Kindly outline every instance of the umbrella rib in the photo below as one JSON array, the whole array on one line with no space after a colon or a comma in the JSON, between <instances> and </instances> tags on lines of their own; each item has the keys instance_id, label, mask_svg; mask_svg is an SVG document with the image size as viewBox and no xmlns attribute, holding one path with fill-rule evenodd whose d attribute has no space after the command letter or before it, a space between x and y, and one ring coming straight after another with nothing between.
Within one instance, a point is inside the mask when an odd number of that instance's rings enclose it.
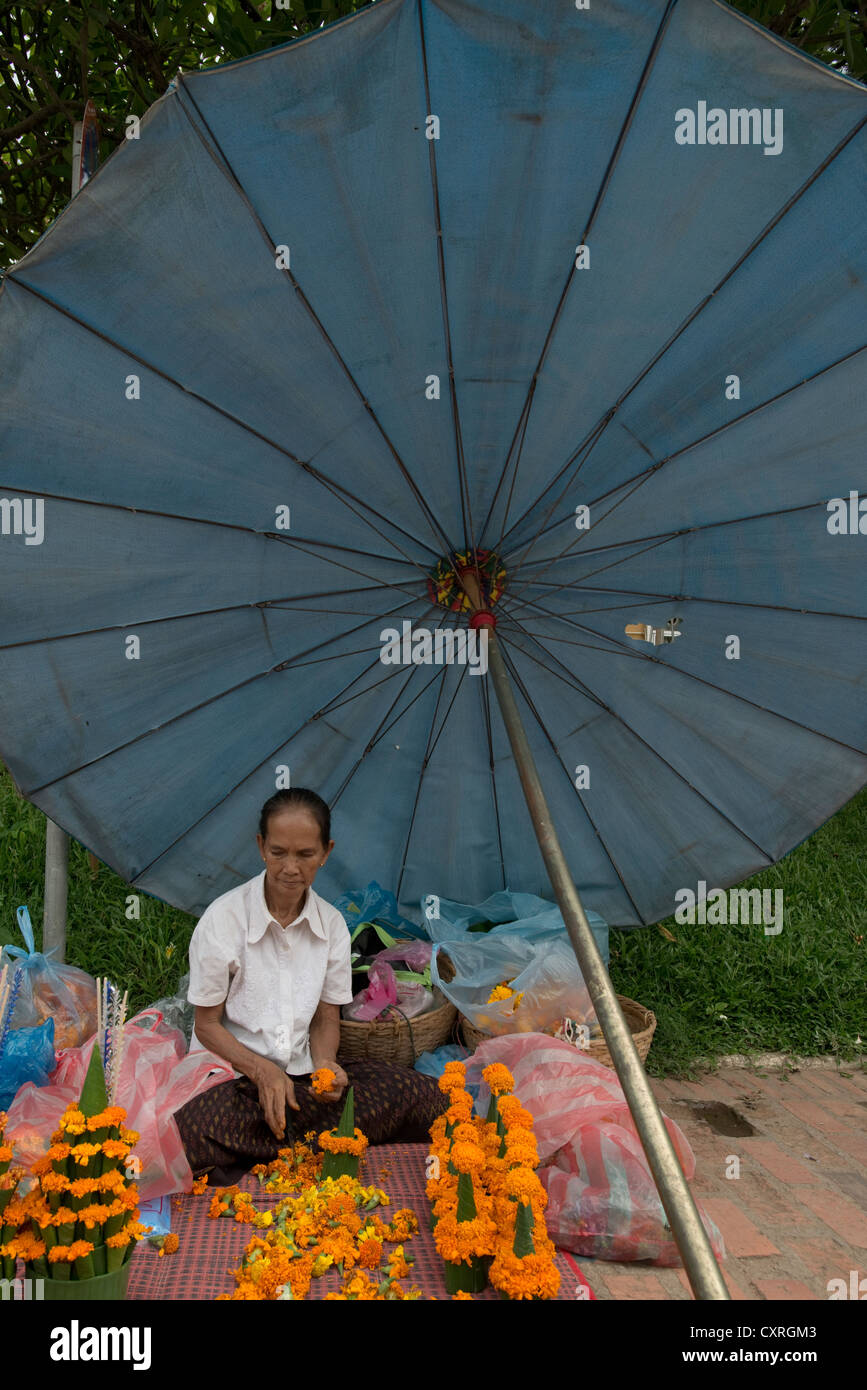
<instances>
[{"instance_id":1,"label":"umbrella rib","mask_svg":"<svg viewBox=\"0 0 867 1390\"><path fill-rule=\"evenodd\" d=\"M286 611L281 605L295 603L300 600L358 593L381 592L382 585L367 585L351 589L326 591L270 600L263 600L154 618L145 618L100 627L0 644L0 651L10 650L22 647L35 646L114 631L125 631L133 627L139 628L149 625L159 625L182 621L195 617L205 617L257 608L263 610L270 608ZM306 610L328 614L348 613L355 616L362 616L350 610L325 608Z\"/></svg>"},{"instance_id":2,"label":"umbrella rib","mask_svg":"<svg viewBox=\"0 0 867 1390\"><path fill-rule=\"evenodd\" d=\"M536 609L547 618L563 623L613 644L620 652L612 654L626 653L642 661L651 662L669 671L673 671L686 678L693 680L729 697L791 724L801 730L863 756L864 750L811 727L779 711L763 705L682 668L672 665L646 653L632 651L623 642L567 617L552 612L524 598L525 604Z\"/></svg>"},{"instance_id":3,"label":"umbrella rib","mask_svg":"<svg viewBox=\"0 0 867 1390\"><path fill-rule=\"evenodd\" d=\"M432 548L383 515L308 462L300 459L288 449L214 402L185 386L171 375L107 335L9 271L5 278L12 280L23 289L150 372L286 457L331 493L361 520L427 577L427 571L388 536L346 500L348 498L418 545L434 553ZM88 505L113 505L105 503L88 503ZM224 524L207 522L203 524ZM283 542L288 538L279 537Z\"/></svg>"},{"instance_id":4,"label":"umbrella rib","mask_svg":"<svg viewBox=\"0 0 867 1390\"><path fill-rule=\"evenodd\" d=\"M391 726L387 721L415 675L418 666L414 665L410 668L406 681L377 725L373 734L355 763L331 799L330 805L334 807L365 759ZM431 679L406 706L396 718L401 719L415 702L435 680L438 672ZM425 612L425 616L437 605L432 605Z\"/></svg>"},{"instance_id":5,"label":"umbrella rib","mask_svg":"<svg viewBox=\"0 0 867 1390\"><path fill-rule=\"evenodd\" d=\"M386 446L432 530L450 552L451 547L439 522L349 367L303 290L296 277L288 267L281 267L281 274L294 291L300 302L320 333ZM272 254L276 253L277 244L270 235L223 149L182 76L177 81L178 105L205 150L240 198ZM192 104L207 135L207 140L187 110L182 97Z\"/></svg>"},{"instance_id":6,"label":"umbrella rib","mask_svg":"<svg viewBox=\"0 0 867 1390\"><path fill-rule=\"evenodd\" d=\"M537 663L554 675L560 674L560 679L583 694L590 694L601 707L646 748L713 811L766 858L769 865L774 862L773 857L759 843L712 800L702 792L657 749L644 738L634 727L603 700L554 655L543 642L518 623L520 630L544 651L568 677L564 676L541 662ZM533 660L533 656L525 650L524 654Z\"/></svg>"},{"instance_id":7,"label":"umbrella rib","mask_svg":"<svg viewBox=\"0 0 867 1390\"><path fill-rule=\"evenodd\" d=\"M415 564L411 559L398 560L394 557L314 538L303 537L297 538L241 524L155 509L138 505L111 502L100 499L73 496L38 489L38 497L79 505L126 512L136 515L144 515L235 531L286 544L296 544L300 541L307 545L359 555L393 564ZM0 481L0 489L7 491L27 491L17 484ZM432 547L424 546L434 554Z\"/></svg>"},{"instance_id":8,"label":"umbrella rib","mask_svg":"<svg viewBox=\"0 0 867 1390\"><path fill-rule=\"evenodd\" d=\"M431 743L437 710L444 686L445 667L443 673L443 683L438 694L433 722L428 737L428 747L419 777L412 815L404 849L396 896L399 897L406 864L410 840L421 792L421 787L428 765L442 734L467 672L467 668L463 667L457 682L456 687L442 720L440 727ZM432 682L428 682L427 689Z\"/></svg>"},{"instance_id":9,"label":"umbrella rib","mask_svg":"<svg viewBox=\"0 0 867 1390\"><path fill-rule=\"evenodd\" d=\"M767 237L820 176L867 124L867 117L863 117L838 143L756 237L711 291L702 299L608 410L551 481L501 538L500 543L521 525L564 474L568 472L593 435L592 450L599 437L600 423L604 429L626 400L665 354ZM551 514L571 486L586 461L586 454L574 476L570 478L544 517L540 526L544 527Z\"/></svg>"},{"instance_id":10,"label":"umbrella rib","mask_svg":"<svg viewBox=\"0 0 867 1390\"><path fill-rule=\"evenodd\" d=\"M661 459L630 478L625 480L589 504L591 506L613 493L628 487L629 491L619 498L606 513L549 560L543 573L552 565L563 558L590 533L598 524L609 516L664 466L727 430L733 429L759 411L766 409L827 373L832 371L867 350L867 343L815 372L809 376L760 403L738 416ZM512 566L513 570L519 568L532 546L528 546L517 565Z\"/></svg>"},{"instance_id":11,"label":"umbrella rib","mask_svg":"<svg viewBox=\"0 0 867 1390\"><path fill-rule=\"evenodd\" d=\"M829 610L816 610L795 608L791 606L704 597L699 595L681 594L674 595L656 592L592 586L589 592L620 594L632 594L637 598L646 598L677 602L694 602L736 607L753 608L761 610L778 611L806 616L828 616L852 621L867 622L867 616L833 612ZM564 610L563 616L596 611L615 611L613 610L577 610ZM635 607L634 601L629 604L615 605L618 609ZM550 587L546 583L542 587ZM575 588L581 588L580 584Z\"/></svg>"},{"instance_id":12,"label":"umbrella rib","mask_svg":"<svg viewBox=\"0 0 867 1390\"><path fill-rule=\"evenodd\" d=\"M575 787L561 756L523 682L511 657L504 644L503 656L515 683L521 692L539 728L552 750L559 766L567 778L572 789L576 791L578 801L616 876L639 922L643 925L647 925L626 884L625 878L580 793Z\"/></svg>"},{"instance_id":13,"label":"umbrella rib","mask_svg":"<svg viewBox=\"0 0 867 1390\"><path fill-rule=\"evenodd\" d=\"M458 405L446 280L444 245L434 139L427 139L436 232L437 262L444 336L456 453L465 549L471 547L475 566L477 582L481 585L472 516L471 504ZM417 0L421 57L427 114L432 113L429 71L421 0Z\"/></svg>"},{"instance_id":14,"label":"umbrella rib","mask_svg":"<svg viewBox=\"0 0 867 1390\"><path fill-rule=\"evenodd\" d=\"M589 547L573 554L570 558L581 558L585 555L603 553L629 545L643 545L648 542L644 549L625 555L596 571L592 571L589 577L626 562L635 555L642 554L653 548L684 536L727 526L746 524L751 521L789 515L826 506L826 501L821 501L784 508L685 527L669 532L635 538L603 546ZM555 563L567 558L569 546L552 559L529 562L529 565L541 564L545 566L543 573ZM516 586L520 589L541 582L533 577L524 579ZM552 593L574 586L565 580L558 585L551 585ZM594 524L600 524L620 504L616 504Z\"/></svg>"},{"instance_id":15,"label":"umbrella rib","mask_svg":"<svg viewBox=\"0 0 867 1390\"><path fill-rule=\"evenodd\" d=\"M401 863L395 896L399 900L401 892L411 838L413 831L423 783L431 752L431 741L433 737L448 668L444 666L440 675L440 686L437 695L430 728L426 739L425 750L416 786L416 790L408 828L401 858Z\"/></svg>"},{"instance_id":16,"label":"umbrella rib","mask_svg":"<svg viewBox=\"0 0 867 1390\"><path fill-rule=\"evenodd\" d=\"M496 548L498 552L505 535L520 461L539 376L552 341L576 272L576 265L573 259L539 355L527 392L520 416L482 530L482 536L490 523L497 500L509 469L512 452L519 434L521 441L516 457L499 540ZM668 0L657 29L613 150L610 156L579 244L585 245L613 176L617 164L620 158L677 0Z\"/></svg>"},{"instance_id":17,"label":"umbrella rib","mask_svg":"<svg viewBox=\"0 0 867 1390\"><path fill-rule=\"evenodd\" d=\"M374 668L374 662L339 691L328 702L312 715L307 718L288 738L284 738L275 748L199 817L182 831L130 880L134 885L162 858L174 848L183 838L189 834L274 757L281 750L288 747L301 732L328 712L334 701L338 699L365 674ZM394 677L398 674L399 668L395 668Z\"/></svg>"},{"instance_id":18,"label":"umbrella rib","mask_svg":"<svg viewBox=\"0 0 867 1390\"><path fill-rule=\"evenodd\" d=\"M555 640L588 650L601 652L610 656L621 656L633 659L639 659L640 655L637 651L612 652L609 648L592 643L579 641L575 639L549 637L549 640ZM511 603L505 610L510 620L520 625L520 620L513 614ZM530 606L529 601L525 599L516 599L511 602L524 607ZM531 613L531 617L536 615Z\"/></svg>"},{"instance_id":19,"label":"umbrella rib","mask_svg":"<svg viewBox=\"0 0 867 1390\"><path fill-rule=\"evenodd\" d=\"M496 786L495 763L494 757L490 698L487 681L483 681L482 686L482 699L485 721L493 806L494 808L498 850L501 874L501 882L504 890L507 885L498 795Z\"/></svg>"},{"instance_id":20,"label":"umbrella rib","mask_svg":"<svg viewBox=\"0 0 867 1390\"><path fill-rule=\"evenodd\" d=\"M381 617L373 616L352 628L328 638L306 649L295 657L279 663L243 680L172 716L161 723L136 735L120 744L60 775L32 788L25 795L28 800L35 795L161 731L200 710L253 683L301 664L301 659L376 622L382 621ZM405 601L383 616L387 617L409 606ZM312 718L319 717L326 707Z\"/></svg>"}]
</instances>

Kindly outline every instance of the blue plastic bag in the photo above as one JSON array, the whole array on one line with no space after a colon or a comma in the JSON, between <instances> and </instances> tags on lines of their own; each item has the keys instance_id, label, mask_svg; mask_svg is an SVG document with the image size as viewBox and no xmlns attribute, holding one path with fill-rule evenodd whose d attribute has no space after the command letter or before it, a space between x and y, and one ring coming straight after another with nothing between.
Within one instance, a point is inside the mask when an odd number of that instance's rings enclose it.
<instances>
[{"instance_id":1,"label":"blue plastic bag","mask_svg":"<svg viewBox=\"0 0 867 1390\"><path fill-rule=\"evenodd\" d=\"M431 894L422 899L421 906L430 939L435 942L459 940L479 941L516 934L534 940L558 937L568 940L562 914L556 904L533 895L502 890L492 895L480 905L463 904ZM595 941L607 967L609 959L608 924L596 913L588 910L587 916ZM494 922L494 926L486 934L469 931L472 926L482 922Z\"/></svg>"},{"instance_id":2,"label":"blue plastic bag","mask_svg":"<svg viewBox=\"0 0 867 1390\"><path fill-rule=\"evenodd\" d=\"M399 913L395 896L380 887L376 881L371 881L364 890L351 890L334 901L333 905L344 917L352 933L360 923L376 923L396 931L400 937L424 940L429 939L428 932L410 922Z\"/></svg>"},{"instance_id":3,"label":"blue plastic bag","mask_svg":"<svg viewBox=\"0 0 867 1390\"><path fill-rule=\"evenodd\" d=\"M39 1087L46 1085L55 1067L54 1020L48 1017L40 1026L8 1029L0 1061L0 1111L8 1110L18 1091L27 1082L32 1082Z\"/></svg>"}]
</instances>

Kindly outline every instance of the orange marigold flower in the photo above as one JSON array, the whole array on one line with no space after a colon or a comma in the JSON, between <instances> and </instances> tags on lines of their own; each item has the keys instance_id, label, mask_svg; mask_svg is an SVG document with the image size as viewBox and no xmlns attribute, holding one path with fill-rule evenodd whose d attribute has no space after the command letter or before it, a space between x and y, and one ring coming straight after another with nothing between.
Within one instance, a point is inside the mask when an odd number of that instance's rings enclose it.
<instances>
[{"instance_id":1,"label":"orange marigold flower","mask_svg":"<svg viewBox=\"0 0 867 1390\"><path fill-rule=\"evenodd\" d=\"M14 1243L16 1247L15 1254L27 1263L31 1263L37 1259L44 1257L46 1252L46 1245L30 1231L25 1231L20 1234Z\"/></svg>"},{"instance_id":2,"label":"orange marigold flower","mask_svg":"<svg viewBox=\"0 0 867 1390\"><path fill-rule=\"evenodd\" d=\"M73 1186L65 1175L56 1173L52 1171L47 1171L39 1175L42 1191L46 1193L62 1193L72 1189Z\"/></svg>"},{"instance_id":3,"label":"orange marigold flower","mask_svg":"<svg viewBox=\"0 0 867 1390\"><path fill-rule=\"evenodd\" d=\"M56 1244L48 1250L48 1259L50 1263L67 1262L73 1262L92 1253L94 1249L93 1243L83 1240L73 1242L69 1246Z\"/></svg>"},{"instance_id":4,"label":"orange marigold flower","mask_svg":"<svg viewBox=\"0 0 867 1390\"><path fill-rule=\"evenodd\" d=\"M380 1264L382 1253L382 1243L375 1237L365 1241L360 1245L358 1255L358 1262L361 1267L372 1269L377 1269Z\"/></svg>"},{"instance_id":5,"label":"orange marigold flower","mask_svg":"<svg viewBox=\"0 0 867 1390\"><path fill-rule=\"evenodd\" d=\"M101 1145L97 1144L82 1143L74 1146L70 1149L70 1155L78 1165L83 1166L87 1164L90 1159L101 1153Z\"/></svg>"},{"instance_id":6,"label":"orange marigold flower","mask_svg":"<svg viewBox=\"0 0 867 1390\"><path fill-rule=\"evenodd\" d=\"M560 1284L560 1276L550 1252L537 1253L518 1258L509 1248L499 1250L489 1269L490 1282L498 1289L512 1299L550 1299L556 1297Z\"/></svg>"},{"instance_id":7,"label":"orange marigold flower","mask_svg":"<svg viewBox=\"0 0 867 1390\"><path fill-rule=\"evenodd\" d=\"M122 1140L106 1139L101 1146L102 1153L107 1157L117 1159L123 1159L130 1153L130 1145Z\"/></svg>"},{"instance_id":8,"label":"orange marigold flower","mask_svg":"<svg viewBox=\"0 0 867 1390\"><path fill-rule=\"evenodd\" d=\"M540 1202L544 1205L547 1201L547 1195L537 1175L530 1167L518 1166L509 1170L504 1179L504 1190L508 1196L522 1202Z\"/></svg>"},{"instance_id":9,"label":"orange marigold flower","mask_svg":"<svg viewBox=\"0 0 867 1390\"><path fill-rule=\"evenodd\" d=\"M368 1141L359 1128L355 1126L353 1139L347 1136L339 1136L335 1133L328 1131L320 1133L318 1140L320 1146L324 1151L337 1154L346 1153L355 1156L360 1156L368 1146Z\"/></svg>"},{"instance_id":10,"label":"orange marigold flower","mask_svg":"<svg viewBox=\"0 0 867 1390\"><path fill-rule=\"evenodd\" d=\"M514 1087L514 1077L507 1067L502 1064L495 1063L483 1068L482 1077L493 1094L498 1095L512 1092Z\"/></svg>"},{"instance_id":11,"label":"orange marigold flower","mask_svg":"<svg viewBox=\"0 0 867 1390\"><path fill-rule=\"evenodd\" d=\"M204 1192L208 1184L208 1175L207 1173L193 1180L192 1190L193 1194L200 1195Z\"/></svg>"},{"instance_id":12,"label":"orange marigold flower","mask_svg":"<svg viewBox=\"0 0 867 1390\"><path fill-rule=\"evenodd\" d=\"M334 1087L336 1080L336 1073L327 1067L322 1067L313 1072L311 1079L312 1089L317 1096L323 1095L331 1091Z\"/></svg>"},{"instance_id":13,"label":"orange marigold flower","mask_svg":"<svg viewBox=\"0 0 867 1390\"><path fill-rule=\"evenodd\" d=\"M471 1121L473 1111L473 1101L471 1096L465 1092L452 1093L450 1098L451 1102L445 1116L447 1121L452 1124Z\"/></svg>"},{"instance_id":14,"label":"orange marigold flower","mask_svg":"<svg viewBox=\"0 0 867 1390\"><path fill-rule=\"evenodd\" d=\"M473 1258L494 1254L497 1231L493 1221L481 1214L470 1221L458 1222L454 1213L448 1212L440 1215L433 1233L436 1246L443 1259L451 1263L463 1263Z\"/></svg>"},{"instance_id":15,"label":"orange marigold flower","mask_svg":"<svg viewBox=\"0 0 867 1390\"><path fill-rule=\"evenodd\" d=\"M87 1119L86 1124L88 1131L94 1132L100 1129L119 1127L127 1118L126 1110L122 1107L117 1106L113 1107L109 1106L102 1112Z\"/></svg>"},{"instance_id":16,"label":"orange marigold flower","mask_svg":"<svg viewBox=\"0 0 867 1390\"><path fill-rule=\"evenodd\" d=\"M452 1301L475 1301L472 1294L464 1290L460 1290L451 1296Z\"/></svg>"},{"instance_id":17,"label":"orange marigold flower","mask_svg":"<svg viewBox=\"0 0 867 1390\"><path fill-rule=\"evenodd\" d=\"M473 1142L469 1143L454 1142L452 1146L451 1153L451 1161L459 1173L479 1173L484 1168L486 1160L484 1151L479 1145Z\"/></svg>"},{"instance_id":18,"label":"orange marigold flower","mask_svg":"<svg viewBox=\"0 0 867 1390\"><path fill-rule=\"evenodd\" d=\"M502 1001L511 997L513 992L508 985L502 983L493 988L486 1002L489 1003Z\"/></svg>"},{"instance_id":19,"label":"orange marigold flower","mask_svg":"<svg viewBox=\"0 0 867 1390\"><path fill-rule=\"evenodd\" d=\"M175 1233L170 1233L165 1236L162 1249L168 1254L172 1254L176 1252L179 1246L179 1236Z\"/></svg>"}]
</instances>

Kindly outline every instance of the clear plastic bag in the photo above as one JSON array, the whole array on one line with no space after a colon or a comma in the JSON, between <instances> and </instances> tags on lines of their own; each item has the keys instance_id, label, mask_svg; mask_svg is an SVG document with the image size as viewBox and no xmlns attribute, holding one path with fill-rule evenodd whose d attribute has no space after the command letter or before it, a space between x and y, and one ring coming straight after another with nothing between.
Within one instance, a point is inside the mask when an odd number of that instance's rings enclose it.
<instances>
[{"instance_id":1,"label":"clear plastic bag","mask_svg":"<svg viewBox=\"0 0 867 1390\"><path fill-rule=\"evenodd\" d=\"M500 890L478 905L465 904L432 895L422 898L421 905L430 938L433 942L464 940L474 941L518 935L535 941L556 936L568 941L564 920L556 904L533 895ZM602 917L589 910L587 916L594 938L606 965L609 959L608 926Z\"/></svg>"},{"instance_id":2,"label":"clear plastic bag","mask_svg":"<svg viewBox=\"0 0 867 1390\"><path fill-rule=\"evenodd\" d=\"M26 947L6 946L0 954L0 963L22 968L24 974L12 1021L13 1028L37 1027L51 1017L54 1022L54 1047L59 1051L82 1044L95 1033L97 1021L97 992L95 979L78 968L57 963L48 955L36 951L33 930L27 906L17 908L17 919Z\"/></svg>"},{"instance_id":3,"label":"clear plastic bag","mask_svg":"<svg viewBox=\"0 0 867 1390\"><path fill-rule=\"evenodd\" d=\"M515 1079L515 1093L533 1116L540 1161L539 1176L547 1192L546 1225L554 1243L584 1257L616 1261L648 1261L661 1265L677 1265L681 1262L626 1100L614 1071L577 1051L569 1044L543 1035L492 1038L477 1049L467 1066L467 1081L480 1082L482 1069L494 1061L507 1065ZM686 1138L673 1120L663 1117L687 1181L695 1174L695 1159ZM718 1227L696 1204L717 1258L724 1258L724 1246ZM489 1093L482 1080L480 1096L482 1111L486 1109Z\"/></svg>"},{"instance_id":4,"label":"clear plastic bag","mask_svg":"<svg viewBox=\"0 0 867 1390\"><path fill-rule=\"evenodd\" d=\"M137 1182L142 1200L191 1189L192 1176L173 1114L196 1095L235 1076L232 1067L204 1049L188 1054L182 1033L164 1024L158 1011L144 1011L126 1025L120 1074L114 1101L127 1111L126 1125L141 1135L133 1153L142 1166ZM23 1086L9 1109L6 1140L14 1144L16 1160L28 1166L45 1151L65 1107L80 1096L95 1039L63 1053L47 1087Z\"/></svg>"},{"instance_id":5,"label":"clear plastic bag","mask_svg":"<svg viewBox=\"0 0 867 1390\"><path fill-rule=\"evenodd\" d=\"M467 935L440 944L434 950L431 968L432 981L478 1029L493 1035L552 1031L564 1016L593 1029L596 1022L593 1007L570 942L565 936L529 937L519 933ZM508 981L513 997L488 1003L495 986ZM442 977L441 952L446 952L454 968L454 977L446 982Z\"/></svg>"}]
</instances>

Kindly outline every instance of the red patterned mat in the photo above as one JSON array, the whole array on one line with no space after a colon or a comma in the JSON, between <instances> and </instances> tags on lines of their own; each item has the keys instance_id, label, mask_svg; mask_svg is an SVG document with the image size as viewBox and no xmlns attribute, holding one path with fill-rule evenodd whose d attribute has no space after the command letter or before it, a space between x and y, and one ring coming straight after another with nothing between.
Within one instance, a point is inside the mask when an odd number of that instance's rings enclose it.
<instances>
[{"instance_id":1,"label":"red patterned mat","mask_svg":"<svg viewBox=\"0 0 867 1390\"><path fill-rule=\"evenodd\" d=\"M238 1267L243 1250L252 1233L250 1227L225 1218L211 1219L208 1215L210 1200L207 1192L201 1196L186 1195L173 1199L172 1228L181 1238L177 1253L161 1257L148 1243L143 1241L133 1256L127 1297L131 1300L208 1301L235 1288L232 1270ZM429 1206L425 1193L424 1165L428 1147L422 1144L373 1146L367 1153L362 1170L362 1181L382 1187L389 1193L392 1209L411 1206L419 1217L420 1230L404 1248L415 1262L405 1286L418 1285L425 1298L448 1299L440 1259L427 1224ZM593 1294L570 1254L558 1251L557 1266L561 1275L560 1300L593 1299ZM331 1271L312 1281L309 1298L322 1299L327 1292L339 1290L341 1281L337 1271ZM240 1187L251 1192L262 1210L280 1199L277 1195L262 1194L255 1179L246 1177ZM483 1300L500 1298L490 1287L476 1297Z\"/></svg>"}]
</instances>

